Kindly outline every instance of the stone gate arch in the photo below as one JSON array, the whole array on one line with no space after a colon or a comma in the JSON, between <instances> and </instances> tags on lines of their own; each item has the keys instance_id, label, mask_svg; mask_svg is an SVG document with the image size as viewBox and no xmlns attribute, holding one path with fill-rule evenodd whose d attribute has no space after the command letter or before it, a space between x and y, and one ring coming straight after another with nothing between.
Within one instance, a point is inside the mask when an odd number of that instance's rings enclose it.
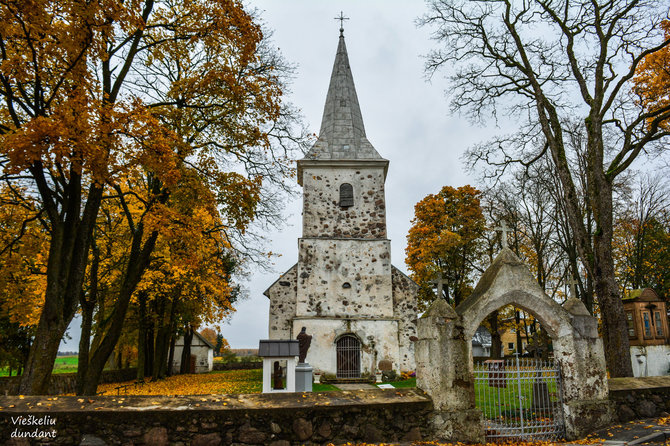
<instances>
[{"instance_id":1,"label":"stone gate arch","mask_svg":"<svg viewBox=\"0 0 670 446\"><path fill-rule=\"evenodd\" d=\"M608 424L611 418L603 346L597 332L597 320L589 314L581 301L571 298L562 306L547 296L537 283L525 264L508 249L504 248L483 275L472 294L455 309L442 299L437 299L417 322L418 340L416 344L417 385L432 397L435 410L432 422L435 433L443 440L483 442L482 414L475 406L474 384L471 340L480 323L492 312L508 305L515 305L534 315L552 338L555 358L560 367L563 378L563 411L567 439L578 438Z\"/></svg>"}]
</instances>

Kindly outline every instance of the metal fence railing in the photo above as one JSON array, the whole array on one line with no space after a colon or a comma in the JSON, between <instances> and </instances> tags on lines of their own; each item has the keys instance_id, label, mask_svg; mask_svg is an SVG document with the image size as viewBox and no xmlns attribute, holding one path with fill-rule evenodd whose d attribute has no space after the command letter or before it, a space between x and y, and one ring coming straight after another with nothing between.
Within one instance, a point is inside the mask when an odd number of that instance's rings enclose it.
<instances>
[{"instance_id":1,"label":"metal fence railing","mask_svg":"<svg viewBox=\"0 0 670 446\"><path fill-rule=\"evenodd\" d=\"M475 363L474 372L476 405L484 414L487 442L497 442L541 440L556 440L564 437L565 431L563 417L560 369L553 361L521 358L517 357L510 360L491 360Z\"/></svg>"},{"instance_id":2,"label":"metal fence railing","mask_svg":"<svg viewBox=\"0 0 670 446\"><path fill-rule=\"evenodd\" d=\"M338 340L336 344L337 366L337 378L360 378L360 341L355 337L351 335L345 335Z\"/></svg>"}]
</instances>

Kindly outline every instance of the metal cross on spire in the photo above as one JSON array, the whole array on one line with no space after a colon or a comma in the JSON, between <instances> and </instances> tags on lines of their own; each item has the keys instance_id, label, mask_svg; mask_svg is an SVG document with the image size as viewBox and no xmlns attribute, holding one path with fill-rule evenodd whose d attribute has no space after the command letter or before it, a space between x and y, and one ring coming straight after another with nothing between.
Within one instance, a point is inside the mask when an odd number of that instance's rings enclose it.
<instances>
[{"instance_id":1,"label":"metal cross on spire","mask_svg":"<svg viewBox=\"0 0 670 446\"><path fill-rule=\"evenodd\" d=\"M343 24L345 20L349 20L349 18L345 17L344 16L342 11L341 11L340 15L341 16L333 18L336 20L340 20L340 27L339 32L340 30L340 36L343 36L343 30L344 32L343 25Z\"/></svg>"},{"instance_id":2,"label":"metal cross on spire","mask_svg":"<svg viewBox=\"0 0 670 446\"><path fill-rule=\"evenodd\" d=\"M502 232L501 241L503 249L508 248L508 244L507 233L512 231L511 230L508 226L507 226L505 221L503 220L500 225L499 227L494 228L494 230Z\"/></svg>"}]
</instances>

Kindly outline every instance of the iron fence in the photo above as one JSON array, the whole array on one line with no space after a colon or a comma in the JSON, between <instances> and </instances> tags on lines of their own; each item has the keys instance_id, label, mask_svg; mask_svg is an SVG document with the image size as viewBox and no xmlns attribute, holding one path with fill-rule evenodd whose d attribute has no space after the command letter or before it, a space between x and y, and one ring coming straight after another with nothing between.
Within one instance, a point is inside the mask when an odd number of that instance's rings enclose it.
<instances>
[{"instance_id":1,"label":"iron fence","mask_svg":"<svg viewBox=\"0 0 670 446\"><path fill-rule=\"evenodd\" d=\"M337 365L337 378L360 378L360 343L357 338L351 335L345 335L338 340L336 345Z\"/></svg>"},{"instance_id":2,"label":"iron fence","mask_svg":"<svg viewBox=\"0 0 670 446\"><path fill-rule=\"evenodd\" d=\"M517 357L510 360L491 360L475 363L474 370L476 405L483 413L485 421L485 433L487 442L494 442L552 440L563 438L565 431L563 417L560 369L553 361L521 358Z\"/></svg>"}]
</instances>

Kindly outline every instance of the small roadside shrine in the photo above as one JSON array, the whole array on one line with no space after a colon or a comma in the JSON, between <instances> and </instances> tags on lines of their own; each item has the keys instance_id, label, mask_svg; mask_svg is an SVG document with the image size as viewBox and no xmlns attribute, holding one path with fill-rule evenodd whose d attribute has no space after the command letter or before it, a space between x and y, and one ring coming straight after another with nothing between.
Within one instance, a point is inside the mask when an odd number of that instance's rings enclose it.
<instances>
[{"instance_id":1,"label":"small roadside shrine","mask_svg":"<svg viewBox=\"0 0 670 446\"><path fill-rule=\"evenodd\" d=\"M259 340L259 357L263 358L263 393L286 392L296 392L296 380L295 371L299 354L299 342L296 340Z\"/></svg>"}]
</instances>

